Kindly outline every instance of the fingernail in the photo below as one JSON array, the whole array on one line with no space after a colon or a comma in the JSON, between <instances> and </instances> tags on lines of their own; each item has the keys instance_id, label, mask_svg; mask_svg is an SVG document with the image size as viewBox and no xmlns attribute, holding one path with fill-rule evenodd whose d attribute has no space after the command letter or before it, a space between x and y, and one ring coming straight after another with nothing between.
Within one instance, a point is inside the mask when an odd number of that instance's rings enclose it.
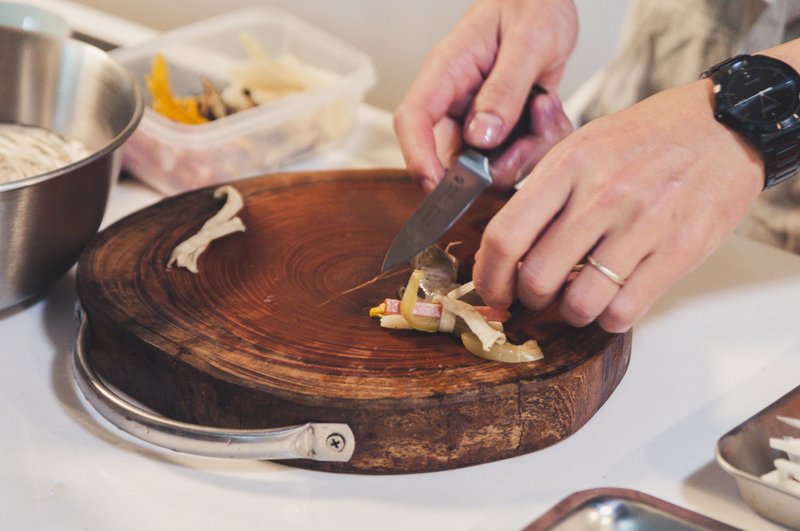
<instances>
[{"instance_id":1,"label":"fingernail","mask_svg":"<svg viewBox=\"0 0 800 531\"><path fill-rule=\"evenodd\" d=\"M470 143L488 147L492 146L499 141L503 126L503 120L494 114L486 112L478 112L473 117L467 129L467 139Z\"/></svg>"}]
</instances>

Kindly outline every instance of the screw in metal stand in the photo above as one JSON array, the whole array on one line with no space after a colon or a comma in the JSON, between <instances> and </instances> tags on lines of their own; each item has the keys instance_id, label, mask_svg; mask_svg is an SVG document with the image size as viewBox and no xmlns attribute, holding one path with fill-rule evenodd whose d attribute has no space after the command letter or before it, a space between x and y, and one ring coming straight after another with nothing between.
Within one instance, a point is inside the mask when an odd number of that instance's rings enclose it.
<instances>
[{"instance_id":1,"label":"screw in metal stand","mask_svg":"<svg viewBox=\"0 0 800 531\"><path fill-rule=\"evenodd\" d=\"M331 433L326 439L326 443L329 449L330 449L334 452L339 453L343 451L346 445L344 437L338 433Z\"/></svg>"}]
</instances>

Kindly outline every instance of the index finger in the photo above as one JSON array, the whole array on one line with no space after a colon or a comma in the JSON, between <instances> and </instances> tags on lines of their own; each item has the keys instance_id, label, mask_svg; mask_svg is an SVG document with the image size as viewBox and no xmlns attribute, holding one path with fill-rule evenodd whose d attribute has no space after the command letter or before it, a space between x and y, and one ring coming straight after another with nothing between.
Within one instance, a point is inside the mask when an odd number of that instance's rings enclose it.
<instances>
[{"instance_id":1,"label":"index finger","mask_svg":"<svg viewBox=\"0 0 800 531\"><path fill-rule=\"evenodd\" d=\"M571 187L568 179L552 179L557 174L539 165L516 194L507 202L488 224L483 234L473 270L473 279L476 290L487 305L498 307L508 307L515 299L518 265L551 221L556 216L568 199Z\"/></svg>"},{"instance_id":2,"label":"index finger","mask_svg":"<svg viewBox=\"0 0 800 531\"><path fill-rule=\"evenodd\" d=\"M434 128L443 119L467 107L478 79L482 79L477 67L463 66L456 71L448 65L452 60L446 55L441 55L434 50L406 95L395 110L394 117L394 128L409 172L415 177L431 187L439 181L444 173L444 169L437 155Z\"/></svg>"}]
</instances>

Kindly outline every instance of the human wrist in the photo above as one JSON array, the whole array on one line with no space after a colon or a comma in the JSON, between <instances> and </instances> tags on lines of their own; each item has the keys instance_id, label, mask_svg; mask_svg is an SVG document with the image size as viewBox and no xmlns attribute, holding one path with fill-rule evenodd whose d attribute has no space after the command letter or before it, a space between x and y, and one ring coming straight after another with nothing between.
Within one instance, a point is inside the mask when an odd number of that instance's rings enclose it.
<instances>
[{"instance_id":1,"label":"human wrist","mask_svg":"<svg viewBox=\"0 0 800 531\"><path fill-rule=\"evenodd\" d=\"M754 147L763 161L764 174L763 189L767 189L795 176L800 166L800 74L789 64L775 57L761 54L753 55L742 54L722 61L703 72L702 77L711 79L714 102L714 116L718 121L737 133Z\"/></svg>"},{"instance_id":2,"label":"human wrist","mask_svg":"<svg viewBox=\"0 0 800 531\"><path fill-rule=\"evenodd\" d=\"M730 158L735 156L740 160L738 166L742 178L751 185L754 190L759 190L763 188L765 173L763 157L758 148L743 135L718 120L715 116L715 98L713 82L709 79L700 79L685 85L686 91L692 95L691 105L701 125L697 129L711 141L708 145L713 146L715 152L713 156Z\"/></svg>"}]
</instances>

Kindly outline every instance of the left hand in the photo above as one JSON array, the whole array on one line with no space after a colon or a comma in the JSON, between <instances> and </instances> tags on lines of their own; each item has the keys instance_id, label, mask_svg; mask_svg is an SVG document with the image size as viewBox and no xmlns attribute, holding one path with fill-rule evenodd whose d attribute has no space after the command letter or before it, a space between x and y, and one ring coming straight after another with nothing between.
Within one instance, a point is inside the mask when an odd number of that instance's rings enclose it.
<instances>
[{"instance_id":1,"label":"left hand","mask_svg":"<svg viewBox=\"0 0 800 531\"><path fill-rule=\"evenodd\" d=\"M523 186L490 222L484 233L473 273L476 289L487 304L505 308L517 297L528 307L541 310L563 293L559 308L566 321L578 327L596 320L608 332L622 332L630 328L672 283L701 263L732 232L762 188L764 176L763 163L753 146L714 119L710 81L702 80L657 94L623 111L597 119L561 141L539 163ZM628 281L621 287L593 267L585 266L570 283L565 283L574 264L586 261L587 254Z\"/></svg>"}]
</instances>

